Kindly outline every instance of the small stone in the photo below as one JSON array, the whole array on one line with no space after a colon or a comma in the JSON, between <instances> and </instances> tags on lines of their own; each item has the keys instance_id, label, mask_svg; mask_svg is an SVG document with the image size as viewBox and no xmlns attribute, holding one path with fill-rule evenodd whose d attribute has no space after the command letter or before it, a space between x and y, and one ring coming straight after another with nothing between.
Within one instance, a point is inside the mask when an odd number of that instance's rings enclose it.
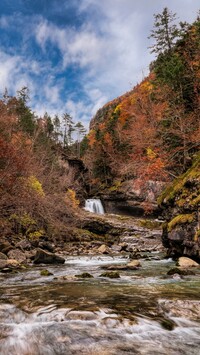
<instances>
[{"instance_id":1,"label":"small stone","mask_svg":"<svg viewBox=\"0 0 200 355\"><path fill-rule=\"evenodd\" d=\"M183 268L195 267L199 267L200 265L198 263L191 259L187 257L180 257L177 262L177 266L179 266Z\"/></svg>"}]
</instances>

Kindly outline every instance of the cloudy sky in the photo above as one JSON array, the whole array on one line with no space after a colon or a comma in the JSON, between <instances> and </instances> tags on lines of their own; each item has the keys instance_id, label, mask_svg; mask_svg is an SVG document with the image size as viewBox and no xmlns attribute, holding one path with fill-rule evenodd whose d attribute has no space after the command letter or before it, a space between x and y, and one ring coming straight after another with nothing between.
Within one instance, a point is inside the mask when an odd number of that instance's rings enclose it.
<instances>
[{"instance_id":1,"label":"cloudy sky","mask_svg":"<svg viewBox=\"0 0 200 355\"><path fill-rule=\"evenodd\" d=\"M199 7L199 0L0 0L0 91L1 95L7 87L9 94L13 95L24 86L28 86L31 94L30 106L39 115L47 111L50 115L66 113L71 114L75 121L82 121L86 126L99 107L105 103L129 90L143 78L148 72L148 65L154 58L149 52L150 40L147 39L153 26L153 14L162 12L163 8L167 6L172 12L176 12L179 20L191 22L196 18Z\"/></svg>"}]
</instances>

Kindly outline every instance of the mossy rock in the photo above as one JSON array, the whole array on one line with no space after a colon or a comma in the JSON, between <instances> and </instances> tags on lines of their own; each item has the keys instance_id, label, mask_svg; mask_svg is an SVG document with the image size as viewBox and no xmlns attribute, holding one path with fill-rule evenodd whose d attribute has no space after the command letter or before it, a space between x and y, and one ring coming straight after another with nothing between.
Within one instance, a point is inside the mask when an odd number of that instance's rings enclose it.
<instances>
[{"instance_id":1,"label":"mossy rock","mask_svg":"<svg viewBox=\"0 0 200 355\"><path fill-rule=\"evenodd\" d=\"M165 329L170 331L174 330L174 329L176 325L177 324L173 321L169 319L162 319L160 322L161 326Z\"/></svg>"},{"instance_id":2,"label":"mossy rock","mask_svg":"<svg viewBox=\"0 0 200 355\"><path fill-rule=\"evenodd\" d=\"M80 278L92 278L94 277L90 274L86 272L84 273L75 275L75 277Z\"/></svg>"},{"instance_id":3,"label":"mossy rock","mask_svg":"<svg viewBox=\"0 0 200 355\"><path fill-rule=\"evenodd\" d=\"M187 223L189 224L193 222L194 220L194 214L180 214L175 217L169 222L167 226L168 232L170 232L178 225L186 224Z\"/></svg>"},{"instance_id":4,"label":"mossy rock","mask_svg":"<svg viewBox=\"0 0 200 355\"><path fill-rule=\"evenodd\" d=\"M176 267L175 267L171 269L167 272L167 275L171 276L172 275L177 274L183 276L191 275L195 275L195 273L191 270L184 270L180 268Z\"/></svg>"},{"instance_id":5,"label":"mossy rock","mask_svg":"<svg viewBox=\"0 0 200 355\"><path fill-rule=\"evenodd\" d=\"M114 271L110 272L106 272L101 274L100 277L104 277L113 279L116 278L120 278L120 276L118 272Z\"/></svg>"},{"instance_id":6,"label":"mossy rock","mask_svg":"<svg viewBox=\"0 0 200 355\"><path fill-rule=\"evenodd\" d=\"M168 186L160 196L158 199L158 205L169 204L176 199L177 205L184 206L184 204L188 204L190 206L197 206L200 201L199 193L200 187L199 188L200 182L200 152L196 157L193 164L191 168L186 171L186 172L176 179L175 179L173 183ZM196 193L192 190L191 187L196 187Z\"/></svg>"},{"instance_id":7,"label":"mossy rock","mask_svg":"<svg viewBox=\"0 0 200 355\"><path fill-rule=\"evenodd\" d=\"M52 273L48 270L46 269L44 269L40 271L40 275L43 276L51 276L54 274Z\"/></svg>"},{"instance_id":8,"label":"mossy rock","mask_svg":"<svg viewBox=\"0 0 200 355\"><path fill-rule=\"evenodd\" d=\"M156 229L160 229L162 224L164 223L158 221L145 219L141 219L140 221L139 219L139 225L142 227L152 230Z\"/></svg>"}]
</instances>

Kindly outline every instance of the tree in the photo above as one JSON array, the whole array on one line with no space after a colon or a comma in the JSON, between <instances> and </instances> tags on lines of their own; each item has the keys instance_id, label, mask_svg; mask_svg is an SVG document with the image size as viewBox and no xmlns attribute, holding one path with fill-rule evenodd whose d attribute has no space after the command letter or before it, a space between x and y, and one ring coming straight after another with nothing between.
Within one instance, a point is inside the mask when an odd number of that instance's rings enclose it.
<instances>
[{"instance_id":1,"label":"tree","mask_svg":"<svg viewBox=\"0 0 200 355\"><path fill-rule=\"evenodd\" d=\"M176 13L173 13L169 11L167 7L166 6L161 14L154 14L154 18L155 20L154 24L154 28L151 32L151 35L147 38L154 38L156 42L155 44L150 47L152 49L151 52L152 53L160 54L166 52L172 52L172 50L178 39L181 38L186 29L187 25L186 23L181 23L179 24L179 28L174 22L176 19Z\"/></svg>"},{"instance_id":2,"label":"tree","mask_svg":"<svg viewBox=\"0 0 200 355\"><path fill-rule=\"evenodd\" d=\"M51 137L54 130L54 125L53 125L51 117L49 116L47 112L44 114L45 128L45 129L47 137Z\"/></svg>"},{"instance_id":3,"label":"tree","mask_svg":"<svg viewBox=\"0 0 200 355\"><path fill-rule=\"evenodd\" d=\"M77 124L76 122L75 129L77 133L77 154L80 159L80 148L81 136L82 138L84 134L85 136L86 130L82 123L80 122L78 122Z\"/></svg>"},{"instance_id":4,"label":"tree","mask_svg":"<svg viewBox=\"0 0 200 355\"><path fill-rule=\"evenodd\" d=\"M17 91L17 102L16 113L18 114L19 120L19 124L23 131L33 136L35 128L35 120L34 115L31 111L29 107L28 108L27 103L29 99L29 90L27 87L23 87L21 90Z\"/></svg>"},{"instance_id":5,"label":"tree","mask_svg":"<svg viewBox=\"0 0 200 355\"><path fill-rule=\"evenodd\" d=\"M64 127L64 131L63 142L64 148L69 147L72 143L72 134L74 130L74 123L71 116L67 113L66 112L63 116Z\"/></svg>"},{"instance_id":6,"label":"tree","mask_svg":"<svg viewBox=\"0 0 200 355\"><path fill-rule=\"evenodd\" d=\"M61 136L60 129L60 120L58 116L59 115L55 115L53 121L54 129L54 133L55 141L58 142L58 138L60 134Z\"/></svg>"}]
</instances>

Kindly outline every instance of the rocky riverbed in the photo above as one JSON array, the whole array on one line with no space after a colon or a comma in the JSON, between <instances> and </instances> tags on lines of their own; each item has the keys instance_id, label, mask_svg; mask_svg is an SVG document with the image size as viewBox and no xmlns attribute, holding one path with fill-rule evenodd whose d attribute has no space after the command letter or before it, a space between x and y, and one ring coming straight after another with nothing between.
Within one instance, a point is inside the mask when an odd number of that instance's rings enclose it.
<instances>
[{"instance_id":1,"label":"rocky riverbed","mask_svg":"<svg viewBox=\"0 0 200 355\"><path fill-rule=\"evenodd\" d=\"M102 354L106 355L143 354L198 355L200 344L200 299L199 295L200 285L200 265L183 264L184 260L180 260L181 266L177 266L173 259L166 259L165 252L161 243L161 221L137 219L109 215L101 217L85 214L84 218L77 223L74 240L55 245L49 241L40 241L40 245L29 250L16 247L7 252L6 258L24 254L27 258L22 261L12 259L1 259L2 265L9 260L15 260L12 267L8 265L0 270L0 354L5 355L47 355L84 354L91 355ZM43 255L47 255L38 263L33 262ZM50 263L49 256L54 255Z\"/></svg>"}]
</instances>

